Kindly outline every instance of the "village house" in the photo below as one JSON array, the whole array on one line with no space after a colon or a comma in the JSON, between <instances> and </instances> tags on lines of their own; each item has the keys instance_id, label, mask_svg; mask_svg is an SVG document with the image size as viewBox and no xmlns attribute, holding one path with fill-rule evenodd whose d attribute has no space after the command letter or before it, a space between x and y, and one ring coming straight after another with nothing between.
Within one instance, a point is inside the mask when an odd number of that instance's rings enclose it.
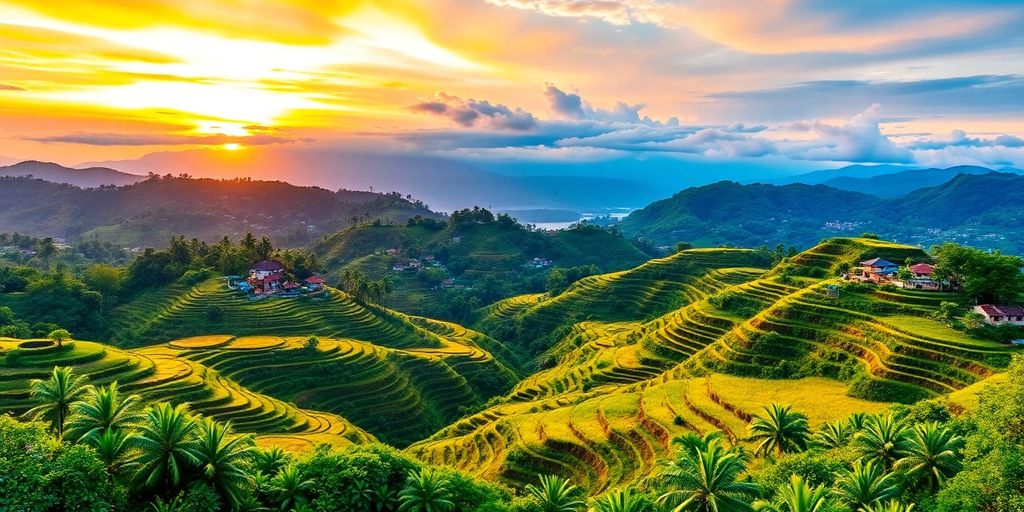
<instances>
[{"instance_id":1,"label":"village house","mask_svg":"<svg viewBox=\"0 0 1024 512\"><path fill-rule=\"evenodd\" d=\"M876 257L860 263L864 280L869 280L877 283L890 280L898 271L898 265L885 259Z\"/></svg>"},{"instance_id":2,"label":"village house","mask_svg":"<svg viewBox=\"0 0 1024 512\"><path fill-rule=\"evenodd\" d=\"M974 311L984 317L984 321L990 325L1009 324L1024 326L1024 306L1008 305L981 304L974 307Z\"/></svg>"},{"instance_id":3,"label":"village house","mask_svg":"<svg viewBox=\"0 0 1024 512\"><path fill-rule=\"evenodd\" d=\"M927 290L936 290L940 289L940 283L934 280L933 276L935 268L931 265L926 263L918 263L908 267L909 271L913 276L901 283L903 288L909 288Z\"/></svg>"},{"instance_id":4,"label":"village house","mask_svg":"<svg viewBox=\"0 0 1024 512\"><path fill-rule=\"evenodd\" d=\"M306 285L310 292L314 292L323 290L326 282L324 278L320 276L315 275L307 278L303 281Z\"/></svg>"}]
</instances>

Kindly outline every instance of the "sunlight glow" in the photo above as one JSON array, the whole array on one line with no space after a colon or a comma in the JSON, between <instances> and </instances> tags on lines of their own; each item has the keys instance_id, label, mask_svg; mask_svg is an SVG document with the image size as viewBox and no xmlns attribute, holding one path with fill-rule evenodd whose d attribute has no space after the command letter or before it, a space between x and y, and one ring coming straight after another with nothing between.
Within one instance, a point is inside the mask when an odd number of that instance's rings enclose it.
<instances>
[{"instance_id":1,"label":"sunlight glow","mask_svg":"<svg viewBox=\"0 0 1024 512\"><path fill-rule=\"evenodd\" d=\"M225 143L222 148L228 151L236 151L242 149L243 145L236 143Z\"/></svg>"}]
</instances>

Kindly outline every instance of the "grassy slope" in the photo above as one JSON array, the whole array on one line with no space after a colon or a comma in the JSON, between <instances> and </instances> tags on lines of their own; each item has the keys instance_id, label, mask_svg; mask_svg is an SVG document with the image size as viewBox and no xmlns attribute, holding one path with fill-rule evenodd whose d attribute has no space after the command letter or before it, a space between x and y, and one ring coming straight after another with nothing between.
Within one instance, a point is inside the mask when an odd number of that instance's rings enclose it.
<instances>
[{"instance_id":1,"label":"grassy slope","mask_svg":"<svg viewBox=\"0 0 1024 512\"><path fill-rule=\"evenodd\" d=\"M0 339L0 347L6 355L0 362L0 411L22 414L34 405L28 394L31 379L45 379L54 366L72 366L77 373L88 376L90 384L104 384L117 379L123 391L141 395L146 403L165 401L189 404L192 411L224 421L230 420L237 431L257 434L259 443L280 445L293 450L307 449L318 443L341 445L364 442L374 439L371 435L335 414L307 410L247 388L225 374L190 359L177 358L174 351L165 346L134 350L123 350L93 342L73 341L59 349L53 346L33 349L17 348L23 340ZM205 337L204 343L227 343L231 337L223 336Z\"/></svg>"},{"instance_id":2,"label":"grassy slope","mask_svg":"<svg viewBox=\"0 0 1024 512\"><path fill-rule=\"evenodd\" d=\"M1008 362L1008 348L958 333L938 323L924 320L942 300L963 301L958 295L868 288L843 291L831 298L823 286L840 266L876 255L901 261L909 256L923 256L918 249L865 239L836 239L824 243L768 272L749 269L736 250L687 251L628 272L583 279L560 297L523 296L500 302L482 311L478 328L494 334L493 327L522 337L524 326L537 326L535 332L558 332L548 356L558 363L525 379L493 407L461 421L409 450L424 459L450 464L516 484L532 479L527 469L534 466L574 477L598 490L632 481L653 472L650 460L668 453L667 439L683 431L722 430L741 443L749 416L770 401L792 403L811 416L812 423L839 418L855 410L876 410L889 401L924 398L965 388L999 371ZM682 267L682 261L695 258L707 263ZM855 385L824 378L855 377ZM769 380L770 376L801 377L797 380ZM667 283L672 291L668 300L661 291Z\"/></svg>"},{"instance_id":3,"label":"grassy slope","mask_svg":"<svg viewBox=\"0 0 1024 512\"><path fill-rule=\"evenodd\" d=\"M191 287L179 284L152 291L116 309L111 315L115 320L111 338L123 345L153 345L174 348L177 339L216 333L246 341L254 336L287 341L286 348L312 335L344 345L325 357L316 353L270 348L235 353L234 359L246 356L240 367L219 367L220 359L209 354L180 353L224 372L251 388L314 409L341 413L382 439L400 446L424 437L461 415L460 407L475 407L518 381L515 358L500 342L455 324L402 314L385 308L360 303L344 293L331 288L322 298L268 299L252 301L226 287L222 279L215 278ZM207 309L218 304L223 310L222 320L208 320ZM288 363L288 373L277 369L278 360Z\"/></svg>"},{"instance_id":4,"label":"grassy slope","mask_svg":"<svg viewBox=\"0 0 1024 512\"><path fill-rule=\"evenodd\" d=\"M451 261L462 260L467 268L458 276L466 284L471 284L489 275L506 276L511 272L528 274L542 271L522 269L522 263L534 257L549 258L555 265L566 267L595 264L603 271L615 271L641 264L649 258L630 242L605 232L576 230L560 231L553 235L516 229L502 229L497 224L464 226L433 230L420 226L362 226L341 232L313 246L313 250L333 275L345 269L359 270L376 279L389 275L395 282L396 294L394 306L402 311L421 312L436 293L416 277L416 272L392 272L391 267L397 262L406 260L412 255L429 255L447 252ZM389 248L398 248L404 252L399 256L388 256L382 253Z\"/></svg>"}]
</instances>

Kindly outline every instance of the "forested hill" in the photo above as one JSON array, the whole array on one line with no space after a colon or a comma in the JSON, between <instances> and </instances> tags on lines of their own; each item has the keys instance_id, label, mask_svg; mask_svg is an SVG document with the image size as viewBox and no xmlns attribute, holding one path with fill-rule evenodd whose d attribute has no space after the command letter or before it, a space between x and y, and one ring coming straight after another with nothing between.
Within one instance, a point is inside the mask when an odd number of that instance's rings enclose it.
<instances>
[{"instance_id":1,"label":"forested hill","mask_svg":"<svg viewBox=\"0 0 1024 512\"><path fill-rule=\"evenodd\" d=\"M247 232L270 236L286 245L303 245L323 234L343 229L357 220L375 219L402 222L416 215L436 217L424 204L397 195L343 190L337 192L315 187L301 187L277 181L223 180L152 176L141 182L127 186L84 189L70 185L47 182L39 179L0 177L0 231L16 231L41 236L106 240L128 246L163 245L170 236L180 234L213 241L225 235L238 236Z\"/></svg>"},{"instance_id":2,"label":"forested hill","mask_svg":"<svg viewBox=\"0 0 1024 512\"><path fill-rule=\"evenodd\" d=\"M872 232L900 242L926 246L948 240L1015 253L1024 252L1024 175L991 172L983 175L962 174L938 186L919 189L900 197L886 198L819 185L794 184L781 186L760 184L743 185L733 182L723 182L687 189L632 213L618 226L626 236L643 238L658 244L671 244L683 241L706 246L725 244L748 246L785 242L806 248L824 237Z\"/></svg>"}]
</instances>

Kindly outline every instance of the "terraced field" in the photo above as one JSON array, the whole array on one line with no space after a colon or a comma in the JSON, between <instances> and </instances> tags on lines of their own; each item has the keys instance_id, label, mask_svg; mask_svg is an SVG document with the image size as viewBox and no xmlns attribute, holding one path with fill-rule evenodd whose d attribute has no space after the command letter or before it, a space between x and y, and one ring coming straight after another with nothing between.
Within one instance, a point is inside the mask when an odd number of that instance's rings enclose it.
<instances>
[{"instance_id":1,"label":"terraced field","mask_svg":"<svg viewBox=\"0 0 1024 512\"><path fill-rule=\"evenodd\" d=\"M720 429L735 442L743 443L747 423L763 404L775 401L789 403L808 413L813 426L844 417L853 411L881 411L887 404L847 397L843 383L820 378L811 378L794 381L777 381L717 375L708 378L694 378L653 383L639 389L631 387L605 388L588 393L576 392L530 402L509 402L464 419L407 450L425 461L453 466L478 475L516 485L535 480L537 470L569 476L594 493L648 476L655 471L655 461L670 454L670 440L685 432L705 433Z\"/></svg>"},{"instance_id":2,"label":"terraced field","mask_svg":"<svg viewBox=\"0 0 1024 512\"><path fill-rule=\"evenodd\" d=\"M588 277L578 281L557 296L530 295L510 298L482 310L474 324L476 329L513 344L532 347L538 352L550 347L569 334L574 324L581 321L615 322L648 320L707 297L732 285L751 280L765 271L760 267L766 263L756 251L741 249L693 249L648 262L631 270Z\"/></svg>"},{"instance_id":3,"label":"terraced field","mask_svg":"<svg viewBox=\"0 0 1024 512\"><path fill-rule=\"evenodd\" d=\"M61 348L51 345L35 348L18 347L26 341L0 338L0 348L4 356L0 361L0 412L23 413L33 406L29 393L31 379L46 379L54 366L72 366L77 374L87 375L91 384L104 384L117 380L124 391L141 395L147 403L163 401L188 404L193 412L225 421L230 420L237 431L255 433L260 444L274 444L293 450L306 450L322 442L341 446L373 440L373 436L338 415L307 410L281 400L251 390L220 372L195 361L179 358L167 347L154 347L135 351L118 349L107 345L82 341L68 342ZM194 341L208 344L225 343L230 337L219 336Z\"/></svg>"},{"instance_id":4,"label":"terraced field","mask_svg":"<svg viewBox=\"0 0 1024 512\"><path fill-rule=\"evenodd\" d=\"M943 300L967 304L960 295L843 284L834 276L843 269L876 255L898 261L926 256L917 248L864 239L834 239L790 259L768 271L752 268L747 252L735 250L686 251L630 271L586 278L555 298L532 294L502 301L480 311L479 329L495 328L495 338L512 332L512 339L545 328L556 339L538 359L545 368L526 378L492 407L460 421L408 450L420 457L519 485L532 479L530 468L539 468L583 481L596 492L650 475L654 458L666 454L669 438L684 431L722 430L734 443L745 443L746 424L761 405L775 401L792 404L816 423L845 416L848 412L877 410L894 401L910 401L950 393L996 375L1008 362L1011 348L960 333L930 318Z\"/></svg>"}]
</instances>

